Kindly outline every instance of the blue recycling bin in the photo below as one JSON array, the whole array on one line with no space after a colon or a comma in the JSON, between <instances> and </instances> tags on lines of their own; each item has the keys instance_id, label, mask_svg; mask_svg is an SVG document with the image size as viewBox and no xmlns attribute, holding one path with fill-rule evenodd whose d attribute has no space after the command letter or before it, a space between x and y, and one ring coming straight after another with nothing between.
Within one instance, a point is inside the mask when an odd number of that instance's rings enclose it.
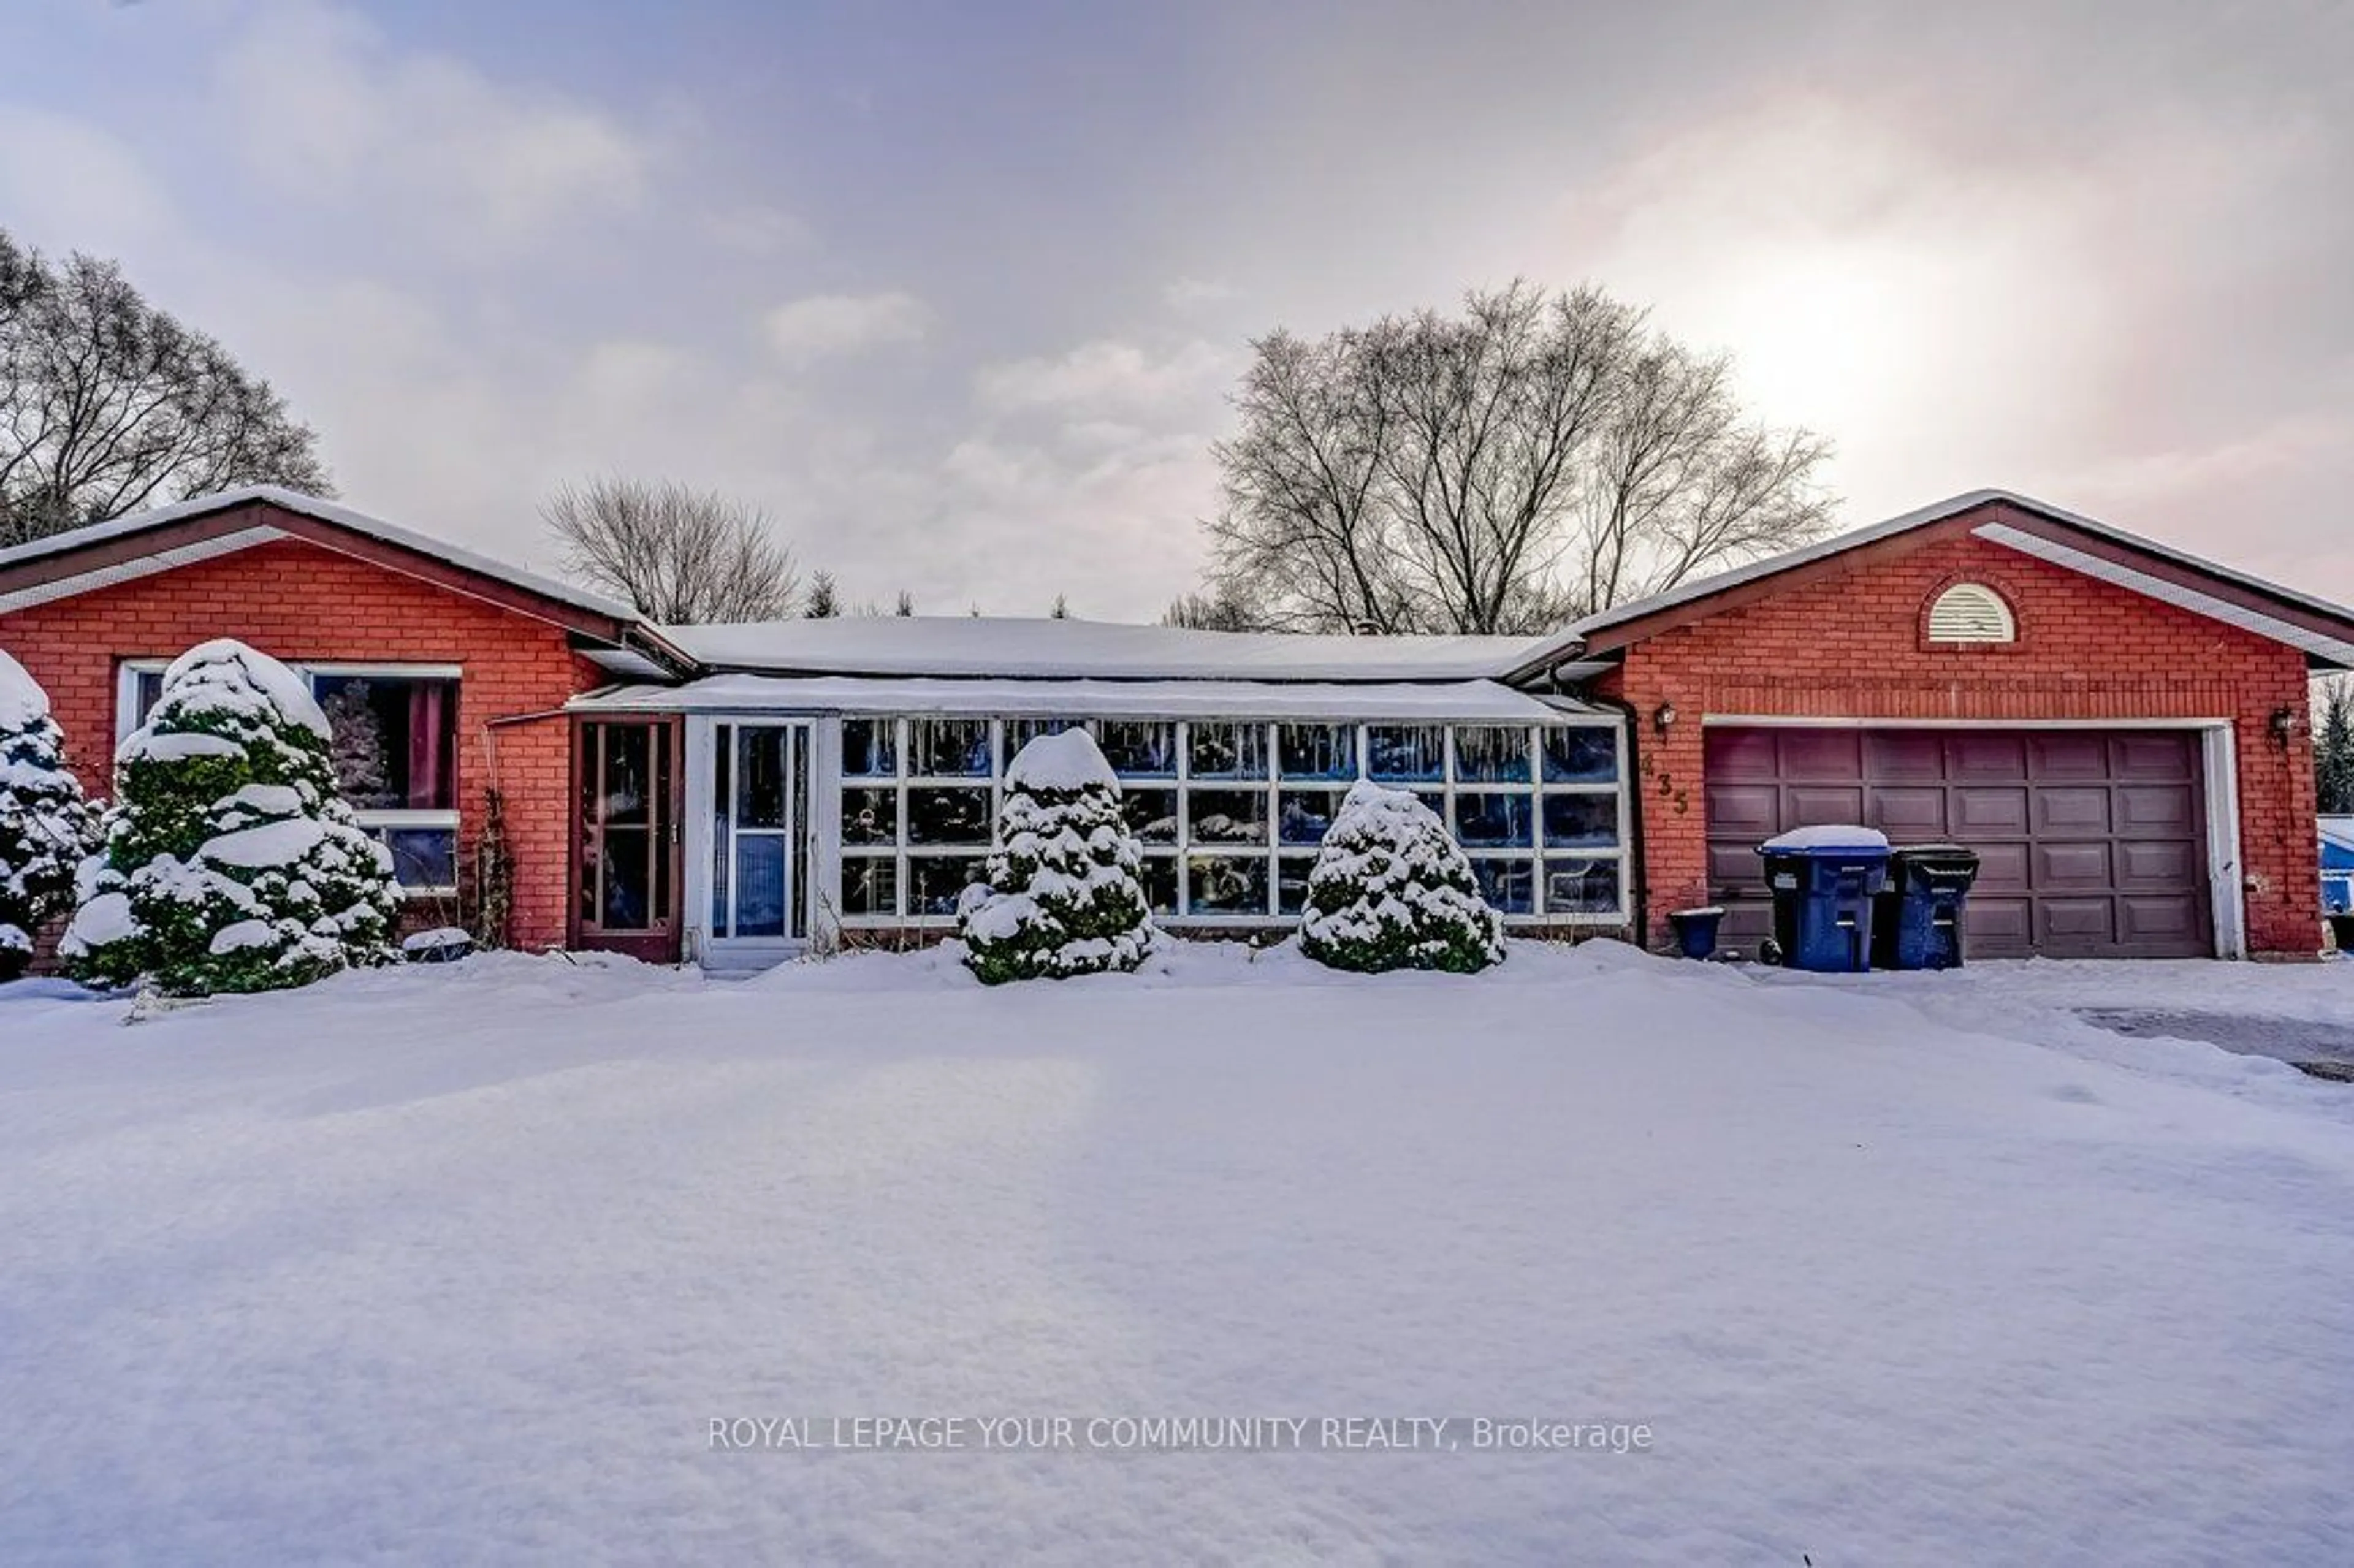
<instances>
[{"instance_id":1,"label":"blue recycling bin","mask_svg":"<svg viewBox=\"0 0 2354 1568\"><path fill-rule=\"evenodd\" d=\"M1872 967L1874 899L1885 884L1890 852L1883 836L1860 828L1846 836L1824 828L1785 835L1758 847L1772 898L1775 937L1781 964L1815 972L1867 972Z\"/></svg>"},{"instance_id":2,"label":"blue recycling bin","mask_svg":"<svg viewBox=\"0 0 2354 1568\"><path fill-rule=\"evenodd\" d=\"M1879 966L1902 969L1941 969L1964 965L1963 924L1967 895L1979 867L1979 856L1967 847L1947 843L1904 846L1892 852L1888 885L1878 896L1874 932L1874 960Z\"/></svg>"}]
</instances>

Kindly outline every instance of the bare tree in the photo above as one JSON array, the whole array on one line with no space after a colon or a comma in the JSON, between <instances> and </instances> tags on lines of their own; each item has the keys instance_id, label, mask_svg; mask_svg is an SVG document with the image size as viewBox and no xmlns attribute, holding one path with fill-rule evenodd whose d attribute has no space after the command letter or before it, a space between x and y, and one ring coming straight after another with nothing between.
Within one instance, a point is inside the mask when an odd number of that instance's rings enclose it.
<instances>
[{"instance_id":1,"label":"bare tree","mask_svg":"<svg viewBox=\"0 0 2354 1568\"><path fill-rule=\"evenodd\" d=\"M542 506L543 520L560 543L567 568L586 581L628 600L641 613L661 624L690 624L773 620L793 614L801 582L791 550L774 536L763 511L712 492L695 491L676 482L607 478L557 490Z\"/></svg>"},{"instance_id":2,"label":"bare tree","mask_svg":"<svg viewBox=\"0 0 2354 1568\"><path fill-rule=\"evenodd\" d=\"M1279 331L1261 340L1236 398L1242 429L1214 449L1223 473L1224 508L1214 523L1209 600L1257 606L1259 623L1285 630L1365 632L1536 632L1596 609L1666 588L1696 572L1806 542L1828 527L1830 502L1814 482L1829 446L1807 431L1773 432L1743 417L1724 359L1697 355L1649 328L1642 313L1590 287L1553 296L1520 281L1500 291L1469 293L1459 318L1426 311L1308 343Z\"/></svg>"},{"instance_id":3,"label":"bare tree","mask_svg":"<svg viewBox=\"0 0 2354 1568\"><path fill-rule=\"evenodd\" d=\"M1161 618L1160 624L1165 627L1225 631L1255 631L1266 629L1260 618L1247 606L1226 592L1188 592L1172 600Z\"/></svg>"},{"instance_id":4,"label":"bare tree","mask_svg":"<svg viewBox=\"0 0 2354 1568\"><path fill-rule=\"evenodd\" d=\"M249 482L276 482L323 496L334 493L311 429L293 419L268 383L244 371L222 345L146 302L114 264L77 253L58 267L0 231L0 545L21 542L177 499Z\"/></svg>"}]
</instances>

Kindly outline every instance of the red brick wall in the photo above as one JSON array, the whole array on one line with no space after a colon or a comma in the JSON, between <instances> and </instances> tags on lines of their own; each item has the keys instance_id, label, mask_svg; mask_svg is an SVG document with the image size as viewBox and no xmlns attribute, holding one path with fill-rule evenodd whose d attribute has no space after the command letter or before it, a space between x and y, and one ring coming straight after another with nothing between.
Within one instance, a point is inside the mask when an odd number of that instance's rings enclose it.
<instances>
[{"instance_id":1,"label":"red brick wall","mask_svg":"<svg viewBox=\"0 0 2354 1568\"><path fill-rule=\"evenodd\" d=\"M1597 691L1630 703L1637 711L1646 886L1652 941L1668 939L1663 911L1706 901L1702 715L1802 715L1900 720L2232 719L2237 759L2246 929L2251 953L2310 955L2319 948L2313 759L2309 732L2281 745L2269 722L2278 708L2306 715L2309 681L2298 651L1970 535L1979 514L1922 533L1914 547L1864 560L1637 643ZM2015 644L1934 648L1923 637L1925 605L1942 586L1964 578L1991 585L2007 598L2019 621ZM1659 704L1672 704L1679 718L1662 736L1651 720Z\"/></svg>"},{"instance_id":2,"label":"red brick wall","mask_svg":"<svg viewBox=\"0 0 2354 1568\"><path fill-rule=\"evenodd\" d=\"M487 729L491 719L551 710L601 679L554 625L302 542L285 539L0 616L0 642L48 690L76 770L93 792L110 789L118 668L125 659L172 658L200 641L231 635L282 660L451 663L461 667L458 718L461 874L468 885L463 914L471 918L471 872L484 790L495 780L503 788L515 872L510 940L530 948L566 939L569 724L561 717Z\"/></svg>"}]
</instances>

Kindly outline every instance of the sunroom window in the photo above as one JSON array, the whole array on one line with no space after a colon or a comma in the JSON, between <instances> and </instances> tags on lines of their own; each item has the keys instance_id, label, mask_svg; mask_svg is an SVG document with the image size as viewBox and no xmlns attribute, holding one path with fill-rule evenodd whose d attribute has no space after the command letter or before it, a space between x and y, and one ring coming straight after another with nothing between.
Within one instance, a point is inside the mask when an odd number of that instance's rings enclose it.
<instances>
[{"instance_id":1,"label":"sunroom window","mask_svg":"<svg viewBox=\"0 0 2354 1568\"><path fill-rule=\"evenodd\" d=\"M1079 726L1090 730L1122 784L1123 811L1143 851L1142 881L1155 914L1176 923L1262 923L1298 916L1316 853L1350 785L1362 777L1416 790L1467 850L1485 897L1513 920L1608 925L1625 919L1620 867L1625 847L1617 725L1596 717L1532 725L1446 725L1105 717L903 718L860 715L842 720L839 916L849 927L948 923L964 885L981 874L1010 761L1030 737Z\"/></svg>"}]
</instances>

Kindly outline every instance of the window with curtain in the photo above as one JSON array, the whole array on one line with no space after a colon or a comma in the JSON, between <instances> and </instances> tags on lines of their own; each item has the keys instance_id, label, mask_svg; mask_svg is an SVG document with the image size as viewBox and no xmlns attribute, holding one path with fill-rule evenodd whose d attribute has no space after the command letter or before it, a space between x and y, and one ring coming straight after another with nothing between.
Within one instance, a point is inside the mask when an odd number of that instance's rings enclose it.
<instances>
[{"instance_id":1,"label":"window with curtain","mask_svg":"<svg viewBox=\"0 0 2354 1568\"><path fill-rule=\"evenodd\" d=\"M354 810L361 826L386 845L393 857L396 877L405 893L447 895L456 892L460 818L457 779L459 679L444 666L306 665L295 661L289 666L304 677L330 727L330 761L340 795ZM165 660L135 660L121 665L118 685L117 740L143 725L161 695Z\"/></svg>"}]
</instances>

